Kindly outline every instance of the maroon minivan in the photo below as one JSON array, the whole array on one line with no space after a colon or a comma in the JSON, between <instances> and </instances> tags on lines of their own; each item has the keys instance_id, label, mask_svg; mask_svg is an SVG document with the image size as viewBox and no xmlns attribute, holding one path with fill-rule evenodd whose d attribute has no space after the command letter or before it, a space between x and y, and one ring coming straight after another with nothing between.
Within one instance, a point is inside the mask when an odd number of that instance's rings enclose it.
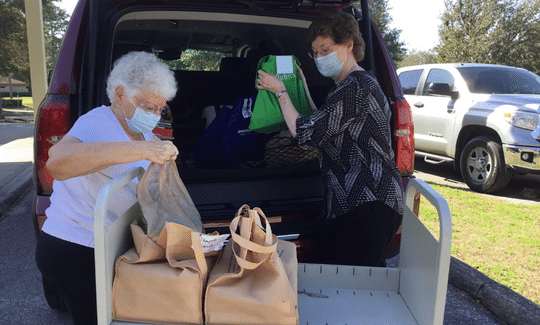
<instances>
[{"instance_id":1,"label":"maroon minivan","mask_svg":"<svg viewBox=\"0 0 540 325\"><path fill-rule=\"evenodd\" d=\"M207 229L219 229L228 223L242 204L261 207L276 224L272 227L277 234L302 234L310 231L310 221L319 218L323 191L317 155L306 156L305 152L283 149L293 153L291 159L272 163L264 156L234 165L210 165L197 162L193 156L197 141L205 131L209 118L224 105L232 105L239 96L249 97L257 94L255 83L257 63L263 57L270 54L295 55L300 61L315 103L320 106L334 82L320 75L308 53L311 48L305 37L308 26L321 13L336 7L355 15L366 43L365 59L359 64L377 78L393 109L394 150L398 167L405 181L413 173L414 155L413 125L409 106L404 98L391 57L382 37L370 18L367 0L358 1L353 7L348 0L151 0L80 0L72 16L46 96L39 106L35 130L35 226L38 234L46 217L45 211L49 205L53 179L45 167L49 148L64 136L79 116L98 106L110 104L106 92L106 79L116 59L127 52L135 50L153 52L174 70L178 85L178 94L168 105L170 109L154 131L160 137L172 140L180 152L177 162L180 174L203 220ZM47 299L51 308L63 308L62 303L48 284L43 283ZM300 261L307 261L314 245L308 241L298 242Z\"/></svg>"}]
</instances>

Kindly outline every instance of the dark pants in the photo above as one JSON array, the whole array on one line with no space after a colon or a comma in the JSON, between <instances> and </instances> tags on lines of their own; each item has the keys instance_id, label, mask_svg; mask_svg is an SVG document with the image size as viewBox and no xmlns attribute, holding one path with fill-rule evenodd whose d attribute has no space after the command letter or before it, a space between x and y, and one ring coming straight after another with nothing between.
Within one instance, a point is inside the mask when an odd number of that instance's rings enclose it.
<instances>
[{"instance_id":1,"label":"dark pants","mask_svg":"<svg viewBox=\"0 0 540 325\"><path fill-rule=\"evenodd\" d=\"M379 201L363 203L344 215L337 217L333 226L334 242L331 264L385 267L385 251L399 227L402 221L402 216L394 210L385 204Z\"/></svg>"},{"instance_id":2,"label":"dark pants","mask_svg":"<svg viewBox=\"0 0 540 325\"><path fill-rule=\"evenodd\" d=\"M97 324L96 291L94 249L62 240L42 232L38 237L36 251L36 263L45 280L54 286L66 303L71 314L75 325L84 324Z\"/></svg>"},{"instance_id":3,"label":"dark pants","mask_svg":"<svg viewBox=\"0 0 540 325\"><path fill-rule=\"evenodd\" d=\"M385 257L386 250L402 221L402 216L388 206L379 201L373 201L358 206L346 214L331 220L320 220L314 227L313 232L301 236L300 239L311 242L310 255L304 257L304 261L308 263L315 263L382 267L386 266Z\"/></svg>"}]
</instances>

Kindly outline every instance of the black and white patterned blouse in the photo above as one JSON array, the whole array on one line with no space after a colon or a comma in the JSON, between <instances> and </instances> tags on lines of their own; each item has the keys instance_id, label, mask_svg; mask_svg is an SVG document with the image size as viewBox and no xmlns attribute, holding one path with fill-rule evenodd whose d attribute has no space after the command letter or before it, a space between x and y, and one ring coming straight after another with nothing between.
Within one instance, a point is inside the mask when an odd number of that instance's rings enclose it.
<instances>
[{"instance_id":1,"label":"black and white patterned blouse","mask_svg":"<svg viewBox=\"0 0 540 325\"><path fill-rule=\"evenodd\" d=\"M331 90L324 104L309 118L299 116L296 122L298 144L303 147L314 147L319 149L320 166L326 191L324 214L328 219L343 215L362 203L373 201L381 201L399 213L403 214L403 193L401 177L395 165L391 141L391 111L387 100L375 78L364 71L354 71Z\"/></svg>"}]
</instances>

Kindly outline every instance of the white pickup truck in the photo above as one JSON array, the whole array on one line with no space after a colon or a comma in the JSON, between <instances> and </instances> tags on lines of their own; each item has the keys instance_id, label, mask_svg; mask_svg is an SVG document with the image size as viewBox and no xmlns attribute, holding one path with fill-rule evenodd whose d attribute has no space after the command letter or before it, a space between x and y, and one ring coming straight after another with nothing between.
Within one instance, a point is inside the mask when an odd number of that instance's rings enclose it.
<instances>
[{"instance_id":1,"label":"white pickup truck","mask_svg":"<svg viewBox=\"0 0 540 325\"><path fill-rule=\"evenodd\" d=\"M453 162L456 170L460 170L464 180L471 189L478 192L491 193L502 189L507 185L513 173L531 173L540 174L540 127L539 123L540 103L540 77L526 70L507 66L483 64L457 64L437 64L410 66L398 69L399 79L406 98L412 109L415 137L415 155L424 157L425 161L436 164L446 162Z\"/></svg>"}]
</instances>

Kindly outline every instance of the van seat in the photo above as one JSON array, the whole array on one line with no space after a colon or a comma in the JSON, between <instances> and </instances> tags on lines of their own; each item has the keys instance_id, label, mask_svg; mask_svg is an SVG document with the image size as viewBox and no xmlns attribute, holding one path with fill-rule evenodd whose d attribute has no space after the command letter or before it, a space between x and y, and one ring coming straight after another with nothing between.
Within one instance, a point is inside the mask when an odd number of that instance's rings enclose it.
<instances>
[{"instance_id":1,"label":"van seat","mask_svg":"<svg viewBox=\"0 0 540 325\"><path fill-rule=\"evenodd\" d=\"M218 83L219 73L210 71L176 71L174 72L178 85L178 90L176 96L169 104L173 118L172 124L174 143L181 152L192 152L194 143L205 130L205 122L201 115L202 109L207 106L214 105L219 102L216 96L216 87Z\"/></svg>"},{"instance_id":2,"label":"van seat","mask_svg":"<svg viewBox=\"0 0 540 325\"><path fill-rule=\"evenodd\" d=\"M219 75L219 83L217 86L217 96L221 105L228 105L232 104L238 95L251 96L256 94L255 83L255 75L251 75L248 65L248 59L241 57L226 57L221 60Z\"/></svg>"}]
</instances>

